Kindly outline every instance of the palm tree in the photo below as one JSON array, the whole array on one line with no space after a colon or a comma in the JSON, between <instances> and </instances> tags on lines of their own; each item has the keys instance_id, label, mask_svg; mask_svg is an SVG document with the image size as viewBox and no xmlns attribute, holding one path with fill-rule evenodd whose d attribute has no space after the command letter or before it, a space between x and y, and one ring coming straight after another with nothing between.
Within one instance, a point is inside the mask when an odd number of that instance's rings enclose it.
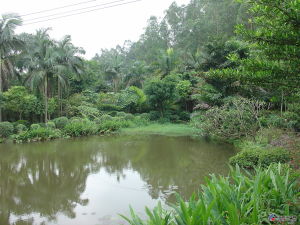
<instances>
[{"instance_id":1,"label":"palm tree","mask_svg":"<svg viewBox=\"0 0 300 225\"><path fill-rule=\"evenodd\" d=\"M71 40L69 36L67 36L60 42L51 39L48 33L49 29L43 29L38 31L32 38L28 39L29 45L26 64L28 68L28 75L26 79L27 83L29 83L32 89L35 87L39 87L44 96L44 104L45 108L44 112L45 124L48 120L48 98L51 93L51 89L55 82L57 82L58 90L58 94L60 98L62 95L61 89L67 86L68 80L67 74L72 73L78 74L82 72L82 64L83 60L77 55L83 53L82 49L76 48L72 45Z\"/></svg>"},{"instance_id":2,"label":"palm tree","mask_svg":"<svg viewBox=\"0 0 300 225\"><path fill-rule=\"evenodd\" d=\"M160 57L158 57L157 62L159 69L162 75L162 77L164 77L170 74L176 67L178 63L177 56L174 51L173 48L170 48L166 50L168 51L161 51L161 53Z\"/></svg>"},{"instance_id":3,"label":"palm tree","mask_svg":"<svg viewBox=\"0 0 300 225\"><path fill-rule=\"evenodd\" d=\"M15 14L4 14L0 20L0 94L1 94L5 85L7 86L8 80L14 75L14 71L13 60L15 56L18 49L22 46L22 42L15 34L15 30L17 26L21 25L22 22L20 17ZM0 105L0 123L2 120L2 111Z\"/></svg>"},{"instance_id":4,"label":"palm tree","mask_svg":"<svg viewBox=\"0 0 300 225\"><path fill-rule=\"evenodd\" d=\"M117 92L120 88L121 81L123 80L123 73L122 69L124 65L124 57L122 54L120 47L116 49L106 50L102 50L102 52L100 56L97 55L94 59L101 63L100 64L101 70L102 70L106 80L110 83L114 92Z\"/></svg>"},{"instance_id":5,"label":"palm tree","mask_svg":"<svg viewBox=\"0 0 300 225\"><path fill-rule=\"evenodd\" d=\"M60 113L62 116L62 100L63 88L67 89L68 83L68 77L67 75L71 73L81 79L81 75L83 71L83 59L77 55L81 54L85 54L85 51L81 48L75 47L71 42L71 37L67 34L61 41L57 42L57 48L56 50L58 54L58 61L60 65L61 66L57 66L58 72L56 73L57 83L57 89L58 87L57 93L59 101L60 109Z\"/></svg>"}]
</instances>

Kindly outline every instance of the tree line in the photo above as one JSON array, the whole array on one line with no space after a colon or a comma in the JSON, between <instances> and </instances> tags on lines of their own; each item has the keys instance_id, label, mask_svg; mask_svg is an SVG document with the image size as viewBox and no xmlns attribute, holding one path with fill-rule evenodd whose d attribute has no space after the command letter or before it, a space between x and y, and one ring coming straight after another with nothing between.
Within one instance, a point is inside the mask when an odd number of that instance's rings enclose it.
<instances>
[{"instance_id":1,"label":"tree line","mask_svg":"<svg viewBox=\"0 0 300 225\"><path fill-rule=\"evenodd\" d=\"M161 20L153 15L149 20L144 32L136 42L126 41L123 45L110 49L103 49L90 60L83 59L84 50L73 45L70 36L66 36L61 40L55 40L50 37L48 28L39 30L32 34L16 34L15 29L23 23L17 14L5 14L0 21L0 52L1 56L0 81L0 120L27 120L31 122L46 122L53 117L68 116L96 115L103 112L124 111L128 113L150 113L153 119L166 118L172 120L187 120L198 112L203 113L214 107L221 107L229 102L231 97L240 97L263 102L264 108L272 112L271 120L267 114L269 123L280 123L276 120L291 121L293 128L297 128L300 120L298 110L300 106L297 102L299 98L299 23L299 2L290 0L244 0L240 1L230 0L192 0L186 5L177 5L174 1L165 12Z\"/></svg>"}]
</instances>

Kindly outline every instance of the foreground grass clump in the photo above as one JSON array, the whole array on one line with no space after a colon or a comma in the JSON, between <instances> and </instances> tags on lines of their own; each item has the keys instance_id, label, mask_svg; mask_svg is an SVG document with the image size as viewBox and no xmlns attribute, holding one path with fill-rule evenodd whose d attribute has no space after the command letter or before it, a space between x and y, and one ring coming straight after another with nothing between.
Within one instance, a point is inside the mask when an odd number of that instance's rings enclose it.
<instances>
[{"instance_id":1,"label":"foreground grass clump","mask_svg":"<svg viewBox=\"0 0 300 225\"><path fill-rule=\"evenodd\" d=\"M183 136L188 136L197 135L198 133L198 129L197 129L185 124L162 124L155 123L145 126L135 127L123 129L121 131L122 133L131 134L153 134L164 135Z\"/></svg>"},{"instance_id":2,"label":"foreground grass clump","mask_svg":"<svg viewBox=\"0 0 300 225\"><path fill-rule=\"evenodd\" d=\"M234 169L231 169L230 177L217 177L213 175L207 180L207 184L202 186L202 190L198 194L194 194L187 202L179 197L177 203L171 206L172 210L163 210L160 204L152 211L146 208L147 220L142 220L131 208L131 218L121 216L132 225L215 225L270 224L268 217L271 214L276 214L280 216L297 216L300 209L299 195L300 187L296 176L290 176L291 171L288 166L280 164L274 164L265 169L261 168L255 169L254 173L241 172L238 166Z\"/></svg>"}]
</instances>

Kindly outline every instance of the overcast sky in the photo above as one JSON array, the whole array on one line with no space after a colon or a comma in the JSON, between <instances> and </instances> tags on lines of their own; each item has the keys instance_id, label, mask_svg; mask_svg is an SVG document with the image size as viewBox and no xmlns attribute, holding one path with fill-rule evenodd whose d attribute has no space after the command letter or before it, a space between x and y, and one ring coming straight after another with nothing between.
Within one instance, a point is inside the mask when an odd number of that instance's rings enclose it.
<instances>
[{"instance_id":1,"label":"overcast sky","mask_svg":"<svg viewBox=\"0 0 300 225\"><path fill-rule=\"evenodd\" d=\"M17 31L18 33L23 32L33 33L36 29L44 27L52 27L51 36L58 40L69 33L72 37L73 42L76 46L83 47L86 51L86 57L89 58L93 56L103 48L110 48L114 47L118 44L122 45L125 40L129 40L136 41L142 33L150 16L154 15L158 17L162 17L163 13L174 0L142 0L142 1L88 13L60 19L34 24L21 26ZM89 0L9 0L7 1L1 0L0 14L11 12L15 12L21 15L30 13L78 3L86 2ZM39 14L24 17L25 21L33 18L61 12L112 2L117 0L94 0L94 1L76 6ZM179 5L186 4L191 0L175 0Z\"/></svg>"}]
</instances>

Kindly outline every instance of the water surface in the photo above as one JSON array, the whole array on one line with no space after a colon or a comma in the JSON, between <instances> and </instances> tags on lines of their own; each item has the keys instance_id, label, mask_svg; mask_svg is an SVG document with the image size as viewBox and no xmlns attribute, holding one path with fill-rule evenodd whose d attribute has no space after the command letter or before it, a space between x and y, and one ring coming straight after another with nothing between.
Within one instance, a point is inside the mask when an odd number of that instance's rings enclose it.
<instances>
[{"instance_id":1,"label":"water surface","mask_svg":"<svg viewBox=\"0 0 300 225\"><path fill-rule=\"evenodd\" d=\"M173 137L153 135L141 135L137 136L115 136L82 138L41 143L21 144L0 144L0 225L22 224L69 225L96 225L125 224L117 214L129 215L129 205L142 214L145 206L154 207L159 200L166 204L174 201L174 193L178 192L187 198L204 182L204 177L212 173L223 174L228 174L228 158L234 154L233 148L227 145L212 143L190 137Z\"/></svg>"}]
</instances>

